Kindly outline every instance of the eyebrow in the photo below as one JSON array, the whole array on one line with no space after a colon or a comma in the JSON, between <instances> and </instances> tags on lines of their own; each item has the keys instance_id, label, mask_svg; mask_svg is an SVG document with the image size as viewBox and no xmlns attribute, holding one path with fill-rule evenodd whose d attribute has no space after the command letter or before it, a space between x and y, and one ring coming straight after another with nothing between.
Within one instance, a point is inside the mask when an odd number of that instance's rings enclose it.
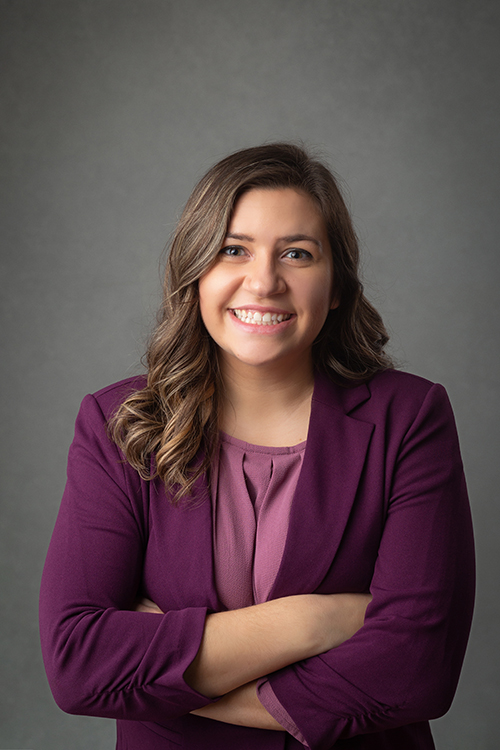
<instances>
[{"instance_id":1,"label":"eyebrow","mask_svg":"<svg viewBox=\"0 0 500 750\"><path fill-rule=\"evenodd\" d=\"M315 238L311 236L304 234L295 234L278 238L278 241L282 241L286 243L301 241L308 241L313 243L321 249L321 243ZM250 242L255 242L255 238L248 235L236 233L228 232L226 235L226 239L233 239Z\"/></svg>"},{"instance_id":2,"label":"eyebrow","mask_svg":"<svg viewBox=\"0 0 500 750\"><path fill-rule=\"evenodd\" d=\"M248 235L235 233L228 232L225 238L228 239L233 239L251 242L254 242L255 240L254 238Z\"/></svg>"}]
</instances>

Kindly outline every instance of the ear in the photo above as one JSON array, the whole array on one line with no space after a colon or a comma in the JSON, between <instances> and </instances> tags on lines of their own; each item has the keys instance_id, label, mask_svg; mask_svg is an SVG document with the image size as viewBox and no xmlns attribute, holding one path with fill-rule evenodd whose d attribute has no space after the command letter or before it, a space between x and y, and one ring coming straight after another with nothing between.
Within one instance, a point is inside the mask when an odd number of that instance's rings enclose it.
<instances>
[{"instance_id":1,"label":"ear","mask_svg":"<svg viewBox=\"0 0 500 750\"><path fill-rule=\"evenodd\" d=\"M336 293L333 298L330 306L330 310L333 310L338 308L340 304L340 299Z\"/></svg>"}]
</instances>

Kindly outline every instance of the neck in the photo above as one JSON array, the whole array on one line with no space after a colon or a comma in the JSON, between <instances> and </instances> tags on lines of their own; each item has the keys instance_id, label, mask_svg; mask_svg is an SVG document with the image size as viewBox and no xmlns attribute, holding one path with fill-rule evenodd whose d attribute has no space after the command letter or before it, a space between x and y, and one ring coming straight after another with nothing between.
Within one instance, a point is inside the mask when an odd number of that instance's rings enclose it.
<instances>
[{"instance_id":1,"label":"neck","mask_svg":"<svg viewBox=\"0 0 500 750\"><path fill-rule=\"evenodd\" d=\"M227 362L221 363L221 367L224 386L224 398L221 423L221 428L229 434L251 443L273 446L295 445L306 440L309 420L311 399L314 386L313 364L304 357L304 363L294 368L286 367L246 367L239 362L235 365Z\"/></svg>"}]
</instances>

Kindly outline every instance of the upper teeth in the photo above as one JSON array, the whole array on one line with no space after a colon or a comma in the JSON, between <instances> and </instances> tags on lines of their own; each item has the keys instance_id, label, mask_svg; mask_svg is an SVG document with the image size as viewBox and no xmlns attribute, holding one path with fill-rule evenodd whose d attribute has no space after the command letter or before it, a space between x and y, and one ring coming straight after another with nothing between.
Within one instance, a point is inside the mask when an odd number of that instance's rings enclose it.
<instances>
[{"instance_id":1,"label":"upper teeth","mask_svg":"<svg viewBox=\"0 0 500 750\"><path fill-rule=\"evenodd\" d=\"M282 322L282 321L290 319L291 314L285 314L279 313L279 314L267 312L263 314L257 311L234 309L233 312L237 318L244 322L256 325L275 325Z\"/></svg>"}]
</instances>

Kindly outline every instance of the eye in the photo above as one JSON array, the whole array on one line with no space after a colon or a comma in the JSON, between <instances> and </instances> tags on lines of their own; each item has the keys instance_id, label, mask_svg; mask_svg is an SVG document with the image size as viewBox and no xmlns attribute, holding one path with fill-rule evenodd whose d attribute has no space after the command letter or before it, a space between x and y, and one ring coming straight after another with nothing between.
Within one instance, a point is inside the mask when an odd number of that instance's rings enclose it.
<instances>
[{"instance_id":1,"label":"eye","mask_svg":"<svg viewBox=\"0 0 500 750\"><path fill-rule=\"evenodd\" d=\"M220 254L230 257L241 257L244 253L244 249L239 246L230 245L230 246L223 247L220 251Z\"/></svg>"},{"instance_id":2,"label":"eye","mask_svg":"<svg viewBox=\"0 0 500 750\"><path fill-rule=\"evenodd\" d=\"M299 248L292 248L285 252L285 257L289 258L293 260L308 260L312 259L312 255L309 251Z\"/></svg>"}]
</instances>

